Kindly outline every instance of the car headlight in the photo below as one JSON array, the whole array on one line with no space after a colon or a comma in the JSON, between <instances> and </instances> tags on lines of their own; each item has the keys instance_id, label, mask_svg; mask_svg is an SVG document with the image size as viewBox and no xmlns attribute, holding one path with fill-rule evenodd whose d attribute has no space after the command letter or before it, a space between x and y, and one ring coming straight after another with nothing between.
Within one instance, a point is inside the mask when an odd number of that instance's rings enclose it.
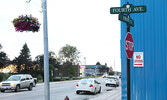
<instances>
[{"instance_id":1,"label":"car headlight","mask_svg":"<svg viewBox=\"0 0 167 100\"><path fill-rule=\"evenodd\" d=\"M2 85L2 83L0 83L0 88Z\"/></svg>"},{"instance_id":2,"label":"car headlight","mask_svg":"<svg viewBox=\"0 0 167 100\"><path fill-rule=\"evenodd\" d=\"M15 86L15 83L11 83L10 86L13 87Z\"/></svg>"}]
</instances>

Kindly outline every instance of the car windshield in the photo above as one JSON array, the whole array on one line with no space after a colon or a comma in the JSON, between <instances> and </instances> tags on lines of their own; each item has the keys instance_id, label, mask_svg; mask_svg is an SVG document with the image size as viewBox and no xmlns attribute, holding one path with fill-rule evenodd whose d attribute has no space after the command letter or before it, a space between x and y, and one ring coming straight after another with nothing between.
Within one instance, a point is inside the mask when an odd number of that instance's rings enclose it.
<instances>
[{"instance_id":1,"label":"car windshield","mask_svg":"<svg viewBox=\"0 0 167 100\"><path fill-rule=\"evenodd\" d=\"M6 80L9 81L19 81L21 77L22 76L11 76Z\"/></svg>"},{"instance_id":2,"label":"car windshield","mask_svg":"<svg viewBox=\"0 0 167 100\"><path fill-rule=\"evenodd\" d=\"M86 83L91 82L89 83L93 82L93 80L87 79L83 79L79 81L82 83Z\"/></svg>"},{"instance_id":3,"label":"car windshield","mask_svg":"<svg viewBox=\"0 0 167 100\"><path fill-rule=\"evenodd\" d=\"M114 77L108 77L108 79L117 79Z\"/></svg>"}]
</instances>

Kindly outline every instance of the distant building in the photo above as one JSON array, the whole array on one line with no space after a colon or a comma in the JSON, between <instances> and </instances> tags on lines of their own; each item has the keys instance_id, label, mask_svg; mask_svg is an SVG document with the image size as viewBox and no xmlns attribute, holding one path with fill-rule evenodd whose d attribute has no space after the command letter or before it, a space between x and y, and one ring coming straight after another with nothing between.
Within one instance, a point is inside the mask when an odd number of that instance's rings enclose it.
<instances>
[{"instance_id":1,"label":"distant building","mask_svg":"<svg viewBox=\"0 0 167 100\"><path fill-rule=\"evenodd\" d=\"M103 75L104 73L108 73L109 71L109 67L106 65L81 65L80 68L80 77L93 76L99 75Z\"/></svg>"}]
</instances>

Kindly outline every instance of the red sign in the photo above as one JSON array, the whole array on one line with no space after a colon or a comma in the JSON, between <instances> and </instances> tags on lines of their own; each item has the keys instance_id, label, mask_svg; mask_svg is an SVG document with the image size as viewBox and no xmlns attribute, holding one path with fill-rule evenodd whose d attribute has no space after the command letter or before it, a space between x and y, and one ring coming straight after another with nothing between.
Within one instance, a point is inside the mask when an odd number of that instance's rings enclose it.
<instances>
[{"instance_id":1,"label":"red sign","mask_svg":"<svg viewBox=\"0 0 167 100\"><path fill-rule=\"evenodd\" d=\"M134 49L134 44L132 34L128 32L125 39L125 50L128 58L131 59L133 55Z\"/></svg>"}]
</instances>

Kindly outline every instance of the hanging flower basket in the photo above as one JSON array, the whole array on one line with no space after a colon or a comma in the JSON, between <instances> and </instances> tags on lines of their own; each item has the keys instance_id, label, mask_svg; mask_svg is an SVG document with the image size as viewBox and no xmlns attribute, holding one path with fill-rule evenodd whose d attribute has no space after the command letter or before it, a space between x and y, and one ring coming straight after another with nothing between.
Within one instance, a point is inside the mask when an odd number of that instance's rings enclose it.
<instances>
[{"instance_id":1,"label":"hanging flower basket","mask_svg":"<svg viewBox=\"0 0 167 100\"><path fill-rule=\"evenodd\" d=\"M41 24L39 22L37 18L33 17L30 15L31 16L26 15L24 16L23 15L19 16L18 18L16 18L12 21L16 31L20 32L27 31L38 32Z\"/></svg>"}]
</instances>

